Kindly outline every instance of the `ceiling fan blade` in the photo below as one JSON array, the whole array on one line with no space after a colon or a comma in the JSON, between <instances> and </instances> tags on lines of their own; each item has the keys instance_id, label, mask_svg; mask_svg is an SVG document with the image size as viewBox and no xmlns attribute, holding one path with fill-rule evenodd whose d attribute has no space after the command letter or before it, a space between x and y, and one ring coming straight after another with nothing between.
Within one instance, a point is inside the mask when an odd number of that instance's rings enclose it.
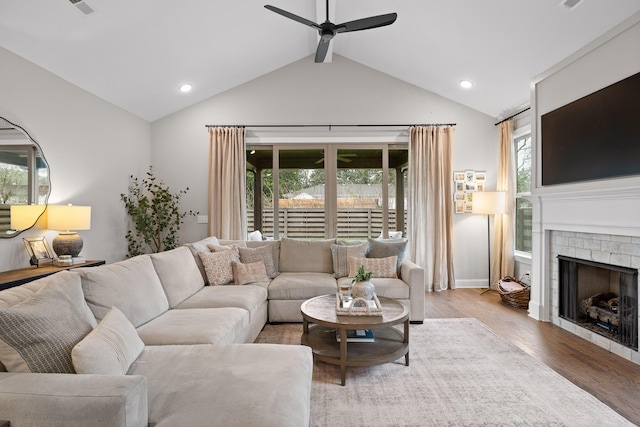
<instances>
[{"instance_id":1,"label":"ceiling fan blade","mask_svg":"<svg viewBox=\"0 0 640 427\"><path fill-rule=\"evenodd\" d=\"M337 33L358 31L386 26L394 23L397 18L397 13L390 13L361 19L347 22L336 25L336 31Z\"/></svg>"},{"instance_id":2,"label":"ceiling fan blade","mask_svg":"<svg viewBox=\"0 0 640 427\"><path fill-rule=\"evenodd\" d=\"M269 5L265 5L264 7L269 10L276 13L293 20L298 22L316 29L321 29L320 25L314 22L289 12L273 6Z\"/></svg>"},{"instance_id":3,"label":"ceiling fan blade","mask_svg":"<svg viewBox=\"0 0 640 427\"><path fill-rule=\"evenodd\" d=\"M315 63L320 63L324 62L324 60L327 54L330 42L334 35L328 35L326 34L321 36L317 49L315 57Z\"/></svg>"}]
</instances>

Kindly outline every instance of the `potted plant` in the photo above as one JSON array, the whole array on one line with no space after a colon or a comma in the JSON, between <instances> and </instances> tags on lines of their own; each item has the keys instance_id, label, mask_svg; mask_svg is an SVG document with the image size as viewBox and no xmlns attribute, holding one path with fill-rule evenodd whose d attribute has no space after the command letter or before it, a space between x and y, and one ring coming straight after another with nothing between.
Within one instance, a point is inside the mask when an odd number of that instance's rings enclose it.
<instances>
[{"instance_id":1,"label":"potted plant","mask_svg":"<svg viewBox=\"0 0 640 427\"><path fill-rule=\"evenodd\" d=\"M121 194L121 199L125 205L126 211L130 218L131 227L125 236L128 243L128 258L150 252L155 253L173 249L179 245L178 232L182 223L187 215L195 215L199 213L193 211L183 212L179 209L180 198L188 191L189 187L176 193L172 193L166 184L156 178L150 166L145 178L141 180L131 175L131 183L128 194Z\"/></svg>"},{"instance_id":2,"label":"potted plant","mask_svg":"<svg viewBox=\"0 0 640 427\"><path fill-rule=\"evenodd\" d=\"M370 280L373 272L365 272L363 265L360 265L356 274L352 282L353 285L351 291L354 298L363 298L367 300L373 299L375 292L375 288L373 284Z\"/></svg>"}]
</instances>

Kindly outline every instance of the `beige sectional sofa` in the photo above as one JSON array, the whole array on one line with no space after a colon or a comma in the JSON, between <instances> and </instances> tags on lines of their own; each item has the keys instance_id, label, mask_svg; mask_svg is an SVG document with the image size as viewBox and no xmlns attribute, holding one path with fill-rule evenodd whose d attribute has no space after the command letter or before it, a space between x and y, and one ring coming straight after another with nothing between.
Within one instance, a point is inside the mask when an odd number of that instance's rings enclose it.
<instances>
[{"instance_id":1,"label":"beige sectional sofa","mask_svg":"<svg viewBox=\"0 0 640 427\"><path fill-rule=\"evenodd\" d=\"M415 323L422 323L424 319L424 300L425 292L424 269L404 257L406 240L378 240L370 239L366 242L342 242L338 239L310 240L282 238L276 241L241 241L219 240L213 236L201 241L188 245L200 266L202 273L206 278L206 273L197 253L202 252L207 253L216 248L227 249L234 244L251 248L270 247L277 274L275 278L254 284L265 288L268 293L268 321L273 323L284 322L302 322L300 307L305 300L317 296L336 293L340 282L351 282L346 264L349 257L361 258L371 256L378 258L393 254L400 255L399 267L394 277L372 277L377 295L397 299L410 308L410 322Z\"/></svg>"},{"instance_id":2,"label":"beige sectional sofa","mask_svg":"<svg viewBox=\"0 0 640 427\"><path fill-rule=\"evenodd\" d=\"M309 422L311 380L313 364L310 350L303 346L252 344L267 320L267 289L262 286L206 286L191 251L183 247L164 253L140 256L112 264L60 273L0 292L0 361L0 395L0 419L8 419L13 427L50 425L67 426L306 426Z\"/></svg>"},{"instance_id":3,"label":"beige sectional sofa","mask_svg":"<svg viewBox=\"0 0 640 427\"><path fill-rule=\"evenodd\" d=\"M337 292L338 282L349 280L347 261L370 255L374 263L390 264L386 251L399 243L370 241L351 246L336 240L222 241L212 237L163 253L141 256L106 265L63 272L0 292L0 362L0 392L0 420L8 419L13 427L50 425L69 426L308 426L313 362L309 348L302 346L251 344L267 322L301 322L300 306L307 298ZM273 263L273 277L240 286L205 286L210 276L201 259L211 258L212 250L226 251L234 244L258 250ZM373 281L378 295L396 298L411 308L411 321L420 323L424 318L424 271L406 258ZM21 337L36 329L35 350L27 346L17 351ZM64 329L75 332L72 337L59 335ZM51 352L37 358L43 348ZM256 256L249 249L241 253Z\"/></svg>"}]
</instances>

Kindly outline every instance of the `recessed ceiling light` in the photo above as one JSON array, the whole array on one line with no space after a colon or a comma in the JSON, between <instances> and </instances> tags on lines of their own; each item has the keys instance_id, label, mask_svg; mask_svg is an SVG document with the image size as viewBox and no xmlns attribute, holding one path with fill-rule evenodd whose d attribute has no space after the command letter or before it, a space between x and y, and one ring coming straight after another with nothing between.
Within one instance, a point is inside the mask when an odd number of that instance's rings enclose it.
<instances>
[{"instance_id":1,"label":"recessed ceiling light","mask_svg":"<svg viewBox=\"0 0 640 427\"><path fill-rule=\"evenodd\" d=\"M474 85L472 81L468 80L464 79L466 80L461 80L459 83L462 88L467 89L471 88Z\"/></svg>"},{"instance_id":2,"label":"recessed ceiling light","mask_svg":"<svg viewBox=\"0 0 640 427\"><path fill-rule=\"evenodd\" d=\"M190 83L186 83L179 86L179 90L184 93L187 93L191 91L192 90L192 86Z\"/></svg>"}]
</instances>

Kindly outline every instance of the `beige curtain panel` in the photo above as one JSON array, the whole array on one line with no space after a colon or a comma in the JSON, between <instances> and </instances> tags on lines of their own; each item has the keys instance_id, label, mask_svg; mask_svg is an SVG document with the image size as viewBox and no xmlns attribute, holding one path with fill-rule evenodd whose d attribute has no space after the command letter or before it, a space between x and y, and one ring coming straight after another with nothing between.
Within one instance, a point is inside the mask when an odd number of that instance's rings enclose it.
<instances>
[{"instance_id":1,"label":"beige curtain panel","mask_svg":"<svg viewBox=\"0 0 640 427\"><path fill-rule=\"evenodd\" d=\"M246 209L245 142L245 129L233 127L213 127L209 129L210 143L209 172L209 204L208 208L209 222L209 235L222 239L243 240L247 238Z\"/></svg>"},{"instance_id":2,"label":"beige curtain panel","mask_svg":"<svg viewBox=\"0 0 640 427\"><path fill-rule=\"evenodd\" d=\"M500 278L507 275L514 276L514 251L515 239L514 235L515 223L515 201L516 187L515 164L513 154L513 143L512 138L513 120L509 120L499 124L499 159L497 183L497 191L505 192L505 215L494 215L493 239L491 259L491 270L490 287L494 288Z\"/></svg>"},{"instance_id":3,"label":"beige curtain panel","mask_svg":"<svg viewBox=\"0 0 640 427\"><path fill-rule=\"evenodd\" d=\"M455 288L455 282L453 262L453 244L452 151L455 138L455 128L448 126L418 126L410 128L409 152L408 207L408 232L410 257L419 265L425 269L425 284L428 291L437 291Z\"/></svg>"}]
</instances>

